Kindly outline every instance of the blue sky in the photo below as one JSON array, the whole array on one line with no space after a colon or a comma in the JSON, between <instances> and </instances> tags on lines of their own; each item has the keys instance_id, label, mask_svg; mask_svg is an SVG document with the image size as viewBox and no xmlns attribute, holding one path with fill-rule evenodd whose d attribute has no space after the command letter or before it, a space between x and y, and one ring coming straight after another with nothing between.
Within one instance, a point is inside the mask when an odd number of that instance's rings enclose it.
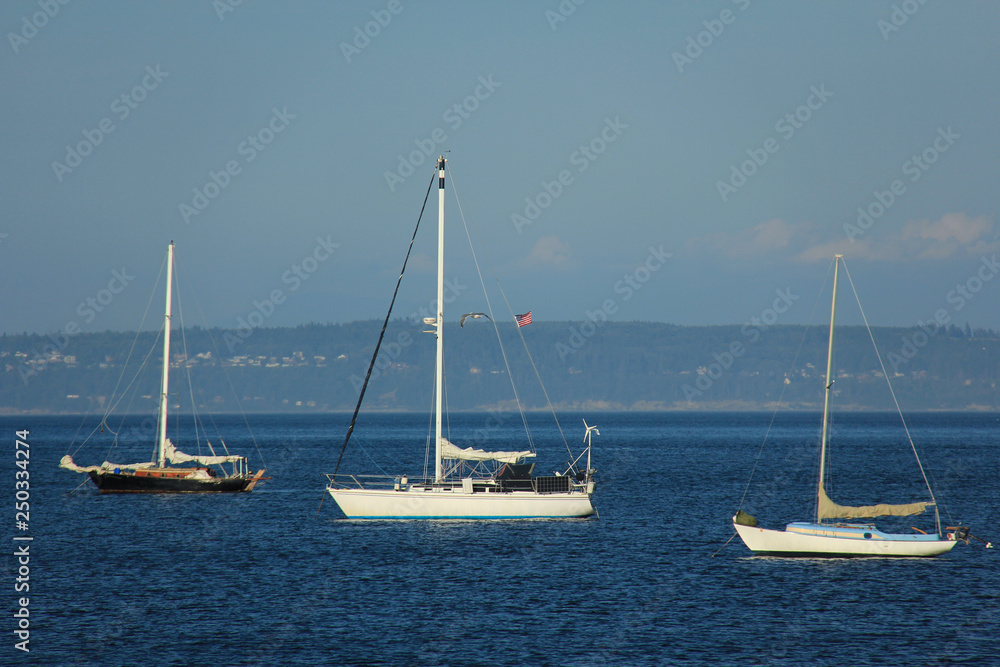
<instances>
[{"instance_id":1,"label":"blue sky","mask_svg":"<svg viewBox=\"0 0 1000 667\"><path fill-rule=\"evenodd\" d=\"M827 307L821 292L834 253L843 253L871 324L912 326L943 311L951 322L1000 328L998 246L1000 8L989 2L620 2L278 2L230 1L135 3L34 0L0 4L0 114L2 332L134 330L147 306L169 241L175 240L186 324L234 327L256 310L267 327L383 317L438 153L446 151L465 217L474 226L488 285L496 273L514 312L532 311L536 320L585 321L589 316L689 324L743 324L765 313L785 294L779 323L823 321ZM451 315L484 309L460 217L449 192L448 277L457 288ZM434 198L396 312L416 313L433 299Z\"/></svg>"}]
</instances>

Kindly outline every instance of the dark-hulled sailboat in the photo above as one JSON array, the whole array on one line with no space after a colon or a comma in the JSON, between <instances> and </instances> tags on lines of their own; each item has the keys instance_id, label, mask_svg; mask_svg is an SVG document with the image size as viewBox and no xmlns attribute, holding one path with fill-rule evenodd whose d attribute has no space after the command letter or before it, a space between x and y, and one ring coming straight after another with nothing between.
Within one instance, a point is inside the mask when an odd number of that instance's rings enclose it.
<instances>
[{"instance_id":1,"label":"dark-hulled sailboat","mask_svg":"<svg viewBox=\"0 0 1000 667\"><path fill-rule=\"evenodd\" d=\"M157 437L156 460L132 464L114 464L106 461L98 466L78 466L68 454L60 462L60 467L79 473L87 473L101 493L192 493L252 491L264 474L264 469L253 472L249 471L246 457L235 455L211 456L189 455L177 449L166 436L168 397L174 243L170 242L167 255L166 303L163 333L164 341ZM219 466L221 473L210 466Z\"/></svg>"}]
</instances>

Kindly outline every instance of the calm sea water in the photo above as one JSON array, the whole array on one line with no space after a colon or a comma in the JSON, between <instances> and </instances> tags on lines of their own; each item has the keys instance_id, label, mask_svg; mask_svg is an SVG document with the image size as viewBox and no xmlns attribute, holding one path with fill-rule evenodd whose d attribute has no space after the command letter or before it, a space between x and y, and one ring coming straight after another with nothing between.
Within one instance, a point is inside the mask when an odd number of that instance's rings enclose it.
<instances>
[{"instance_id":1,"label":"calm sea water","mask_svg":"<svg viewBox=\"0 0 1000 667\"><path fill-rule=\"evenodd\" d=\"M89 482L56 466L80 426L81 418L32 416L0 419L8 444L2 466L7 498L4 609L16 610L14 536L30 534L30 654L14 649L16 620L7 615L0 663L57 665L718 665L1000 665L1000 550L960 544L947 556L925 560L803 560L754 557L733 534L729 518L741 504L767 527L811 517L819 430L818 415L789 415L770 425L770 414L586 414L602 433L594 441L599 518L562 521L463 522L348 522L322 491L346 430L346 416L251 416L249 420L271 479L250 494L210 496L99 496ZM944 522L971 524L974 534L1000 542L1000 414L923 414L911 416L910 429L933 479ZM918 472L891 415L848 414L835 423L831 464L836 471L831 496L840 502L904 501ZM357 426L362 448L350 448L344 470L421 474L428 418L414 415L370 415ZM451 419L451 439L464 447L473 433L482 445L519 444L515 419L465 413ZM14 431L30 429L30 529L25 533L14 528ZM541 472L562 466L567 451L551 423L532 423ZM230 448L258 457L238 417L215 417ZM584 435L580 415L560 415L567 438L575 449ZM77 463L98 463L107 453L106 441L77 453ZM146 441L133 455L139 461L150 451Z\"/></svg>"}]
</instances>

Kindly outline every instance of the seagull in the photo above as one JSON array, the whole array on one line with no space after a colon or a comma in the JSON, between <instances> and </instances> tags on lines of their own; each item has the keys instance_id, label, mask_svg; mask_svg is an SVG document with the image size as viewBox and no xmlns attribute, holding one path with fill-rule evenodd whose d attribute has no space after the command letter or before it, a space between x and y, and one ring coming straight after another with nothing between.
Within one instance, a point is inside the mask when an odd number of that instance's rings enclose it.
<instances>
[{"instance_id":1,"label":"seagull","mask_svg":"<svg viewBox=\"0 0 1000 667\"><path fill-rule=\"evenodd\" d=\"M464 327L464 323L467 318L478 319L485 317L491 321L493 320L486 314L484 313L468 313L462 315L460 321L460 326Z\"/></svg>"}]
</instances>

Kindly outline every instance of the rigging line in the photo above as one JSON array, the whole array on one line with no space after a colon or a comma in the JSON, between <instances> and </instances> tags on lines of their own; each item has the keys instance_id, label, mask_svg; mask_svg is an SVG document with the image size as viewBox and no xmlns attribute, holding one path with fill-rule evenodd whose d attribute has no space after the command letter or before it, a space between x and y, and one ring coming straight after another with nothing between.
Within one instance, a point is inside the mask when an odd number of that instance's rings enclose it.
<instances>
[{"instance_id":1,"label":"rigging line","mask_svg":"<svg viewBox=\"0 0 1000 667\"><path fill-rule=\"evenodd\" d=\"M122 370L116 383L115 387L109 395L112 397L116 396L120 384L127 370L128 362L129 362L137 344L144 324L153 300L155 292L155 285L159 283L159 279L162 274L166 261L164 257L156 280L154 283L154 288L150 293L146 308L144 312L128 353L122 365ZM106 420L114 406L117 402L109 403L109 409L103 413L97 425L93 428L89 434L71 454L76 455L79 451L102 427L106 425ZM90 415L90 407L87 411L71 441L71 446L77 439L82 430L86 417ZM118 434L113 431L108 425L108 428L117 438ZM100 383L103 385L104 380Z\"/></svg>"},{"instance_id":2,"label":"rigging line","mask_svg":"<svg viewBox=\"0 0 1000 667\"><path fill-rule=\"evenodd\" d=\"M109 406L107 411L100 421L91 432L71 454L75 456L86 442L88 442L99 429L103 425L117 437L123 426L125 416L127 416L135 397L134 392L121 421L117 427L118 431L112 429L110 425L106 423L107 418L110 414L125 398L125 394L132 386L143 372L148 361L155 350L159 336L157 335L149 351L132 378L121 393L116 400L109 402ZM127 366L123 365L122 377L124 375ZM110 396L114 397L115 393Z\"/></svg>"},{"instance_id":3,"label":"rigging line","mask_svg":"<svg viewBox=\"0 0 1000 667\"><path fill-rule=\"evenodd\" d=\"M153 343L139 367L116 401L109 403L108 416L124 399L126 393L145 371L145 367L157 348L157 344L160 339L159 331L153 340ZM131 405L134 398L134 393L132 398L129 402L126 408L126 414Z\"/></svg>"},{"instance_id":4,"label":"rigging line","mask_svg":"<svg viewBox=\"0 0 1000 667\"><path fill-rule=\"evenodd\" d=\"M472 240L460 200L457 183L450 167L447 163L446 165L451 181L455 199L467 238L486 302L490 317L494 327L501 353L519 412L525 429L531 451L535 451L531 433L513 375L503 342L499 332L499 328L485 284ZM476 235L486 257L487 263L498 285L499 281L485 246L476 229ZM516 319L512 310L511 313L512 319Z\"/></svg>"},{"instance_id":5,"label":"rigging line","mask_svg":"<svg viewBox=\"0 0 1000 667\"><path fill-rule=\"evenodd\" d=\"M168 324L165 322L163 326L159 327L153 341L153 344L130 383L126 388L127 391L132 383L136 381L145 371L150 358L154 352L161 332L166 335L165 328ZM146 308L146 313L144 313L142 323L144 323L156 291L156 287L159 283L160 278L163 274L164 267L168 267L167 257L171 254L168 252L161 265L153 290L151 290L150 298ZM126 418L131 411L131 407L137 396L138 388L137 386L129 400L124 413L118 427L120 432L124 427L124 423ZM150 461L156 461L158 437L154 442L150 456ZM123 391L119 400L109 406L108 415L124 398L125 391ZM162 405L157 400L158 418L161 417ZM118 436L117 432L112 447L118 445ZM162 392L162 385L159 390Z\"/></svg>"},{"instance_id":6,"label":"rigging line","mask_svg":"<svg viewBox=\"0 0 1000 667\"><path fill-rule=\"evenodd\" d=\"M714 553L709 558L713 558L720 553L722 549L726 546L736 537L738 533L734 532L730 538Z\"/></svg>"},{"instance_id":7,"label":"rigging line","mask_svg":"<svg viewBox=\"0 0 1000 667\"><path fill-rule=\"evenodd\" d=\"M160 335L164 330L162 326L154 338L153 343L147 356L137 371L136 377L138 380L140 372L144 377L148 371L148 362L153 356L158 348L157 344L160 340ZM159 421L162 415L162 404L159 398L156 402L157 412L156 435L153 439L149 461L157 461ZM124 428L125 417L132 411L132 405L136 398L138 390L138 385L133 393L126 407L125 412L119 425L120 430ZM156 377L158 391L156 393L158 397L162 395L162 380ZM167 399L169 402L169 395Z\"/></svg>"},{"instance_id":8,"label":"rigging line","mask_svg":"<svg viewBox=\"0 0 1000 667\"><path fill-rule=\"evenodd\" d=\"M783 396L788 386L783 384L775 410L772 414L769 424L754 462L749 479L743 492L738 508L742 508L746 496L763 452L763 449L767 442L783 400ZM797 366L797 361L807 338L809 330L819 304L819 294L814 301L813 309L807 321L807 325L793 359L790 369L793 371ZM820 289L820 295L825 291L825 286L830 277L831 266Z\"/></svg>"},{"instance_id":9,"label":"rigging line","mask_svg":"<svg viewBox=\"0 0 1000 667\"><path fill-rule=\"evenodd\" d=\"M80 484L71 491L70 490L69 495L73 495L74 494L82 488L86 483L90 481L90 479L89 474Z\"/></svg>"},{"instance_id":10,"label":"rigging line","mask_svg":"<svg viewBox=\"0 0 1000 667\"><path fill-rule=\"evenodd\" d=\"M118 389L127 369L128 364L134 351L153 300L156 291L155 287L158 283L167 259L164 257L158 274L152 290L145 310L141 319L127 356L123 363L121 372L114 388L110 394L111 398L117 395ZM80 444L73 453L74 456L93 436L101 426L105 424L107 418L118 402L109 403L109 407L101 417L100 421L89 434ZM78 435L83 426L82 421L80 427L71 442L75 442Z\"/></svg>"},{"instance_id":11,"label":"rigging line","mask_svg":"<svg viewBox=\"0 0 1000 667\"><path fill-rule=\"evenodd\" d=\"M845 269L845 273L851 286L868 333L871 340L892 398L897 410L907 438L915 457L932 502L937 505L934 494L912 438L907 424L890 381L889 376L887 372L870 327L847 267L846 262L843 262Z\"/></svg>"},{"instance_id":12,"label":"rigging line","mask_svg":"<svg viewBox=\"0 0 1000 667\"><path fill-rule=\"evenodd\" d=\"M218 425L214 420L214 416L211 411L206 411L207 416L219 441L223 448L225 455L229 456L230 453ZM204 418L199 412L198 417L200 421L202 430L206 433L206 444L212 456L217 455L208 437L208 430L204 422ZM202 400L204 405L208 405L204 390L200 387L198 391L198 397ZM192 404L195 398L192 395Z\"/></svg>"},{"instance_id":13,"label":"rigging line","mask_svg":"<svg viewBox=\"0 0 1000 667\"><path fill-rule=\"evenodd\" d=\"M234 399L240 412L242 418L259 457L262 467L267 468L262 452L251 427L245 411L243 407L231 378L222 361L222 356L216 341L210 330L206 327L206 332L212 345ZM204 314L203 310L197 297L197 291L191 291L194 297L195 303L203 322L207 323L207 319Z\"/></svg>"},{"instance_id":14,"label":"rigging line","mask_svg":"<svg viewBox=\"0 0 1000 667\"><path fill-rule=\"evenodd\" d=\"M146 308L144 312L132 346L126 359L123 365L123 370L115 387L111 395L113 396L117 395L118 387L120 386L121 378L124 376L125 370L137 343L138 339L152 303L156 290L156 286L158 285L167 261L166 256L164 256L153 288L150 293ZM105 419L110 413L112 407L104 414Z\"/></svg>"},{"instance_id":15,"label":"rigging line","mask_svg":"<svg viewBox=\"0 0 1000 667\"><path fill-rule=\"evenodd\" d=\"M195 434L195 439L198 446L198 453L201 454L201 438L199 426L199 419L195 404L195 399L189 364L190 358L186 340L186 335L180 293L179 284L177 291L178 313L185 369L185 374L191 398L191 403L192 417ZM178 392L178 401L180 404L180 395ZM175 271L175 282L176 280L176 269ZM179 436L179 427L178 429L178 438Z\"/></svg>"},{"instance_id":16,"label":"rigging line","mask_svg":"<svg viewBox=\"0 0 1000 667\"><path fill-rule=\"evenodd\" d=\"M525 340L520 326L515 326L521 341L546 400L547 405L552 415L560 435L566 448L571 461L574 458L560 423L536 365ZM501 292L506 303L506 297L501 287ZM511 310L512 319L514 319L516 325L516 318ZM508 309L511 309L508 302Z\"/></svg>"},{"instance_id":17,"label":"rigging line","mask_svg":"<svg viewBox=\"0 0 1000 667\"><path fill-rule=\"evenodd\" d=\"M365 447L363 443L360 439L356 438L355 441L358 445L361 450L369 459L382 474L386 476L390 476L390 474L383 468L379 464L372 455L368 451Z\"/></svg>"},{"instance_id":18,"label":"rigging line","mask_svg":"<svg viewBox=\"0 0 1000 667\"><path fill-rule=\"evenodd\" d=\"M125 394L146 370L147 364L149 360L156 348L156 344L159 340L159 333L157 333L152 345L144 360L140 364L135 374L123 391L117 400L110 404L107 415L124 400ZM117 431L108 426L109 431L113 432L115 437L108 451L109 456L111 451L118 443L118 436L123 429L125 420L131 411L131 407L137 395L138 387L132 393L121 419L117 426ZM154 446L154 457L155 455L155 444ZM102 424L105 423L102 419Z\"/></svg>"},{"instance_id":19,"label":"rigging line","mask_svg":"<svg viewBox=\"0 0 1000 667\"><path fill-rule=\"evenodd\" d=\"M435 388L433 385L430 394L430 406L428 412L428 422L427 433L425 441L425 457L423 473L423 479L430 479L430 452L433 439L432 434L434 429L435 411Z\"/></svg>"},{"instance_id":20,"label":"rigging line","mask_svg":"<svg viewBox=\"0 0 1000 667\"><path fill-rule=\"evenodd\" d=\"M82 417L79 425L70 442L70 447L77 442L80 435L87 420L94 411L91 405L89 401L87 410ZM94 436L104 423L102 414L102 417L86 438L80 444L76 452ZM110 364L106 372L103 376L98 386L98 395L103 395L103 388L110 373ZM122 350L127 339L123 338L116 354L114 358L120 358ZM119 375L119 382L125 371L124 366L122 371ZM133 349L137 341L136 337L133 337Z\"/></svg>"},{"instance_id":21,"label":"rigging line","mask_svg":"<svg viewBox=\"0 0 1000 667\"><path fill-rule=\"evenodd\" d=\"M199 456L202 452L201 436L204 435L206 445L211 456L217 455L208 438L208 430L205 426L203 418L196 405L196 396L193 386L189 352L186 337L186 327L184 321L182 301L179 276L175 266L174 276L177 287L176 292L183 352L185 361L185 374L188 386L191 403L192 418ZM212 418L213 425L227 455L229 455L228 449L222 439L217 426ZM222 464L217 464L221 470L226 471Z\"/></svg>"},{"instance_id":22,"label":"rigging line","mask_svg":"<svg viewBox=\"0 0 1000 667\"><path fill-rule=\"evenodd\" d=\"M176 292L183 352L185 361L185 375L188 385L191 404L192 418L199 455L202 454L201 436L204 435L206 446L212 457L217 455L209 439L208 430L204 424L204 420L196 405L196 396L193 386L189 352L186 337L186 327L184 321L180 282L176 269L174 275L177 286ZM216 432L223 446L226 455L230 455L221 436L216 425ZM225 471L223 464L216 464L224 473Z\"/></svg>"},{"instance_id":23,"label":"rigging line","mask_svg":"<svg viewBox=\"0 0 1000 667\"><path fill-rule=\"evenodd\" d=\"M336 476L348 443L353 432L360 409L377 357L399 289L400 285L428 199L432 187L437 176L436 169L430 180L422 207L398 278L396 287L391 301L375 348L362 386L358 402L354 411L335 469L334 476ZM438 322L437 326L442 327L444 322Z\"/></svg>"},{"instance_id":24,"label":"rigging line","mask_svg":"<svg viewBox=\"0 0 1000 667\"><path fill-rule=\"evenodd\" d=\"M451 443L450 418L450 411L447 384L447 372L444 359L442 357L442 392L444 405L443 409L445 422L444 429L446 434L445 437Z\"/></svg>"},{"instance_id":25,"label":"rigging line","mask_svg":"<svg viewBox=\"0 0 1000 667\"><path fill-rule=\"evenodd\" d=\"M573 460L573 455L546 389L536 365L524 338L523 333L520 326L516 326L517 332L523 347L531 365L547 403L547 405L568 453L570 460ZM478 234L478 229L476 234L485 255L488 266L489 266L512 320L516 323L516 317L503 289L489 255L489 253ZM514 389L521 415L532 451L536 451L532 439L530 429L515 387ZM465 220L464 216L458 196L458 188L450 169L449 173L451 176L457 204L464 224ZM508 366L508 375L511 376L512 385L513 387L513 378ZM494 328L499 327L494 320ZM499 331L497 330L498 341L499 339ZM501 344L501 350L503 350L502 342ZM504 355L505 361L506 364L506 355ZM489 303L488 296L486 301ZM480 279L482 283L481 272ZM475 254L473 250L474 258Z\"/></svg>"}]
</instances>

